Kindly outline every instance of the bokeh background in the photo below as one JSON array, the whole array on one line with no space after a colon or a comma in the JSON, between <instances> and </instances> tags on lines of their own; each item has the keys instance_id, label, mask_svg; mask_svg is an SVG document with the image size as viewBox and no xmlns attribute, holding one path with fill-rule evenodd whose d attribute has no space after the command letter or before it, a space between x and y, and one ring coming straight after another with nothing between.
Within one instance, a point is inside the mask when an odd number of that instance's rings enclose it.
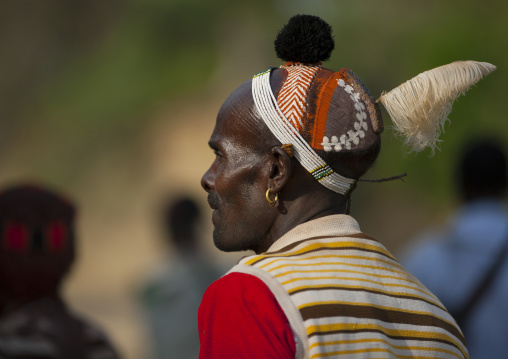
<instances>
[{"instance_id":1,"label":"bokeh background","mask_svg":"<svg viewBox=\"0 0 508 359\"><path fill-rule=\"evenodd\" d=\"M410 154L393 135L387 114L382 154L367 178L390 177L407 171L406 180L377 184L362 183L354 194L352 213L360 222L364 231L380 239L395 254L402 253L410 238L428 226L441 224L457 204L453 179L454 162L463 144L479 134L495 134L507 143L508 123L505 112L508 53L508 2L501 0L423 1L391 0L258 0L254 1L160 0L4 0L0 2L0 187L26 180L41 183L63 191L79 204L79 258L66 284L65 295L73 308L105 328L125 359L146 358L150 349L136 300L138 289L150 268L165 258L157 210L162 200L185 192L195 196L205 208L207 199L198 182L214 157L206 145L219 107L230 91L259 71L282 63L275 58L272 43L276 33L292 14L303 13L320 15L333 26L337 49L326 66L333 69L349 67L361 77L375 97L427 69L458 60L472 59L496 64L499 69L456 102L439 151L431 158L430 153ZM209 220L201 226L203 242L216 262L226 268L243 254L222 254L213 248Z\"/></svg>"}]
</instances>

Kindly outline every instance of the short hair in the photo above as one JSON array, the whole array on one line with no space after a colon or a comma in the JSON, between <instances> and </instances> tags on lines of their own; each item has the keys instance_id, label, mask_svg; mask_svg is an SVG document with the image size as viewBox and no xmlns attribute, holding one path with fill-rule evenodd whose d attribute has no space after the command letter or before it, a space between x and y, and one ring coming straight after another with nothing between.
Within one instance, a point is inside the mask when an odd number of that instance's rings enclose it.
<instances>
[{"instance_id":1,"label":"short hair","mask_svg":"<svg viewBox=\"0 0 508 359\"><path fill-rule=\"evenodd\" d=\"M185 243L186 241L196 239L194 238L190 239L195 235L196 223L200 217L200 210L194 199L186 196L169 201L164 205L163 212L163 218L165 230L168 237L171 238L176 245L181 248L190 245L194 245L194 243Z\"/></svg>"},{"instance_id":2,"label":"short hair","mask_svg":"<svg viewBox=\"0 0 508 359\"><path fill-rule=\"evenodd\" d=\"M491 196L501 196L506 189L507 185L507 171L506 156L504 151L498 140L489 138L482 138L468 144L463 151L458 169L458 178L464 199L471 200L482 197Z\"/></svg>"}]
</instances>

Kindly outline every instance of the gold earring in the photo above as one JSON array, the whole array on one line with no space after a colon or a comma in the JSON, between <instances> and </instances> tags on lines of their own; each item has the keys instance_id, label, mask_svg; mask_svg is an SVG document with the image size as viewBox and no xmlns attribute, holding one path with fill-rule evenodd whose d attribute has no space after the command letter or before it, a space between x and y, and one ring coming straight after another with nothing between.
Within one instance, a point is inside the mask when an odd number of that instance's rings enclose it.
<instances>
[{"instance_id":1,"label":"gold earring","mask_svg":"<svg viewBox=\"0 0 508 359\"><path fill-rule=\"evenodd\" d=\"M267 201L268 201L270 207L274 207L276 204L278 200L278 193L275 194L275 197L272 201L269 197L269 193L271 189L270 187L267 191L265 196Z\"/></svg>"}]
</instances>

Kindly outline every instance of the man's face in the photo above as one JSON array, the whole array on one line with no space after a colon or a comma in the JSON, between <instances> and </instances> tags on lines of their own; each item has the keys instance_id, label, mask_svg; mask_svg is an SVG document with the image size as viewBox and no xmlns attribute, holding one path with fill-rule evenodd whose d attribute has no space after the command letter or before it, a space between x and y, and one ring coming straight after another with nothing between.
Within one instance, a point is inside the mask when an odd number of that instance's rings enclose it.
<instances>
[{"instance_id":1,"label":"man's face","mask_svg":"<svg viewBox=\"0 0 508 359\"><path fill-rule=\"evenodd\" d=\"M216 247L223 251L238 251L250 249L256 251L265 238L273 220L269 219L273 214L265 198L270 167L268 163L270 151L270 146L265 146L263 140L252 124L252 101L247 92L239 88L226 101L219 112L214 130L210 139L209 144L216 155L215 159L208 171L202 176L201 185L208 194L208 202L213 210L212 221L214 228L213 236Z\"/></svg>"}]
</instances>

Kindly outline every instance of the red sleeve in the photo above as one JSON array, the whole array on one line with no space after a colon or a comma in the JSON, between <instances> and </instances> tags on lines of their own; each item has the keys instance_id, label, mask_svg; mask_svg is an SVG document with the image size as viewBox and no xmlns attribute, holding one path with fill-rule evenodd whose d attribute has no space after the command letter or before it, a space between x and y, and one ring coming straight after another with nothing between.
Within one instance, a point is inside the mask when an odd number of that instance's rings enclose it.
<instances>
[{"instance_id":1,"label":"red sleeve","mask_svg":"<svg viewBox=\"0 0 508 359\"><path fill-rule=\"evenodd\" d=\"M269 288L259 279L252 275L240 273L231 273L214 282L205 293L199 309L198 318L200 341L200 359L217 359L240 358L271 359L275 358L290 359L295 359L295 340L287 318Z\"/></svg>"}]
</instances>

